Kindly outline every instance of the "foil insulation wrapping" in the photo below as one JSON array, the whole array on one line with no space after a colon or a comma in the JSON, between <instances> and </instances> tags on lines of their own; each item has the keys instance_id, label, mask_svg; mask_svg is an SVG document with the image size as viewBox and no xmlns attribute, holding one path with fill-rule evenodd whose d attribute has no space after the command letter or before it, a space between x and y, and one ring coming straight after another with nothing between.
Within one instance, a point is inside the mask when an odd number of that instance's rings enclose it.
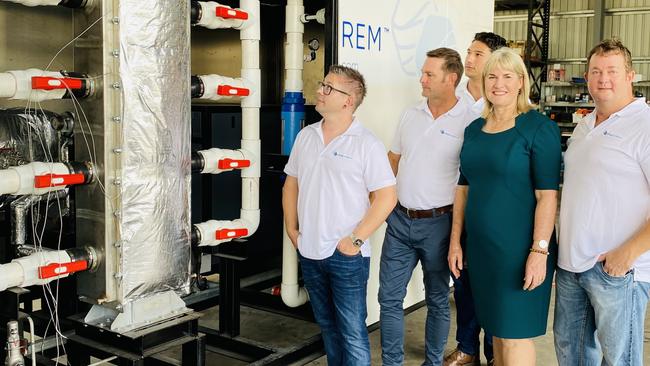
<instances>
[{"instance_id":1,"label":"foil insulation wrapping","mask_svg":"<svg viewBox=\"0 0 650 366\"><path fill-rule=\"evenodd\" d=\"M38 111L21 108L0 110L0 169L6 169L13 166L23 165L35 161L53 161L57 162L62 161L59 135L52 125L64 120L63 116L47 111ZM7 195L0 195L0 208L4 207L12 198Z\"/></svg>"},{"instance_id":2,"label":"foil insulation wrapping","mask_svg":"<svg viewBox=\"0 0 650 366\"><path fill-rule=\"evenodd\" d=\"M121 155L121 203L118 229L122 246L121 266L122 276L121 291L122 302L126 303L170 290L183 294L189 293L190 275L191 228L190 211L191 143L190 126L191 107L190 90L190 11L189 0L122 0L119 5L120 33L120 71L123 112L123 143Z\"/></svg>"},{"instance_id":3,"label":"foil insulation wrapping","mask_svg":"<svg viewBox=\"0 0 650 366\"><path fill-rule=\"evenodd\" d=\"M52 127L53 120L61 120L63 117L51 112L25 110L25 108L0 110L0 169L26 164L33 161L60 161L59 142L57 131Z\"/></svg>"}]
</instances>

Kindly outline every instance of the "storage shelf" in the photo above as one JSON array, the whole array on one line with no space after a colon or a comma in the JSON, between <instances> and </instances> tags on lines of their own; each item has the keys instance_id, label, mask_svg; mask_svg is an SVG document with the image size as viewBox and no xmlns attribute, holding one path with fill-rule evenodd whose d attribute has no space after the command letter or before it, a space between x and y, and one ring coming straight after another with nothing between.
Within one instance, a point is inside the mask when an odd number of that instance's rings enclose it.
<instances>
[{"instance_id":1,"label":"storage shelf","mask_svg":"<svg viewBox=\"0 0 650 366\"><path fill-rule=\"evenodd\" d=\"M550 87L569 87L586 86L586 83L577 83L566 81L548 81L543 83L543 86Z\"/></svg>"},{"instance_id":2,"label":"storage shelf","mask_svg":"<svg viewBox=\"0 0 650 366\"><path fill-rule=\"evenodd\" d=\"M588 85L585 83L576 83L568 81L548 81L543 83L543 86L550 87L582 87ZM643 81L634 82L632 86L645 87L650 87L650 80L645 80Z\"/></svg>"},{"instance_id":3,"label":"storage shelf","mask_svg":"<svg viewBox=\"0 0 650 366\"><path fill-rule=\"evenodd\" d=\"M569 128L575 128L573 127L577 126L577 123L569 122L556 122L558 126L558 127Z\"/></svg>"},{"instance_id":4,"label":"storage shelf","mask_svg":"<svg viewBox=\"0 0 650 366\"><path fill-rule=\"evenodd\" d=\"M565 107L584 108L594 108L596 104L592 103L587 103L565 102L545 102L541 104L545 107L547 106L554 107Z\"/></svg>"}]
</instances>

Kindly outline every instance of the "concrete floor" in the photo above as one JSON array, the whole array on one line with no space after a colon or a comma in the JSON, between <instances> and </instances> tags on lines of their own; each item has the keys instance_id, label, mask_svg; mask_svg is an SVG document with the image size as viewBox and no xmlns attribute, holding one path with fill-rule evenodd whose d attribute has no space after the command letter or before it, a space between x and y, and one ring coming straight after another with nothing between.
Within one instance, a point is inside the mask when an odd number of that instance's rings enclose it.
<instances>
[{"instance_id":1,"label":"concrete floor","mask_svg":"<svg viewBox=\"0 0 650 366\"><path fill-rule=\"evenodd\" d=\"M295 343L318 333L318 328L313 324L251 309L243 308L241 316L241 332L244 337L273 345L277 347L288 347ZM420 365L423 359L424 347L424 325L426 314L426 308L421 308L406 316L405 349L405 366L411 366ZM535 339L537 354L537 364L541 366L548 366L557 365L553 344L552 319L554 298L552 300L547 335ZM380 335L378 330L370 333L370 340L372 352L372 365L381 365ZM242 362L224 358L208 352L206 365L210 366L215 365L227 366L246 365ZM650 365L650 312L646 312L644 365ZM450 297L452 310L452 320L450 335L446 349L451 351L455 346L455 309L453 297ZM201 321L202 324L212 327L218 327L218 314L214 309L207 313ZM324 356L310 362L299 362L290 366L305 365L320 366L328 364ZM486 360L482 358L482 365L486 365Z\"/></svg>"}]
</instances>

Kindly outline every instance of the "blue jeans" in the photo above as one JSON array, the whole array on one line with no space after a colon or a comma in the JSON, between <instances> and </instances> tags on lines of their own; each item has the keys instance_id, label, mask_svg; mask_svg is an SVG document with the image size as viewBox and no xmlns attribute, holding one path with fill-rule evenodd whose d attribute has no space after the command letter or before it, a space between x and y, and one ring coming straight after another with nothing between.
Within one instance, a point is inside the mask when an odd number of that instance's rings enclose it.
<instances>
[{"instance_id":1,"label":"blue jeans","mask_svg":"<svg viewBox=\"0 0 650 366\"><path fill-rule=\"evenodd\" d=\"M558 361L561 366L643 366L643 332L646 306L649 298L650 283L633 281L633 271L622 277L612 277L604 271L600 261L591 269L582 273L573 273L558 268L556 276L556 299L554 325L555 347Z\"/></svg>"},{"instance_id":2,"label":"blue jeans","mask_svg":"<svg viewBox=\"0 0 650 366\"><path fill-rule=\"evenodd\" d=\"M450 274L447 262L451 217L449 213L434 218L412 219L396 208L389 216L387 220L388 225L382 249L379 278L380 282L379 295L381 331L382 359L384 366L395 365L402 365L404 356L403 346L404 340L404 321L403 302L408 282L417 263L421 262L424 276L425 296L427 311L425 334L425 359L423 365L441 365L450 324L449 295L449 280Z\"/></svg>"},{"instance_id":3,"label":"blue jeans","mask_svg":"<svg viewBox=\"0 0 650 366\"><path fill-rule=\"evenodd\" d=\"M452 276L454 284L454 296L457 312L457 325L456 340L458 343L458 349L466 354L479 356L480 352L480 343L479 338L481 327L476 317L473 298L467 270L464 268L460 273L460 277L457 279ZM493 348L492 335L485 331L484 336L484 355L488 361L494 359Z\"/></svg>"},{"instance_id":4,"label":"blue jeans","mask_svg":"<svg viewBox=\"0 0 650 366\"><path fill-rule=\"evenodd\" d=\"M312 260L299 255L304 283L308 293L316 321L320 327L327 357L328 365L334 366L353 365L370 365L370 348L366 324L367 310L366 301L370 259L359 254L355 256L348 256L336 250L331 257L321 260Z\"/></svg>"}]
</instances>

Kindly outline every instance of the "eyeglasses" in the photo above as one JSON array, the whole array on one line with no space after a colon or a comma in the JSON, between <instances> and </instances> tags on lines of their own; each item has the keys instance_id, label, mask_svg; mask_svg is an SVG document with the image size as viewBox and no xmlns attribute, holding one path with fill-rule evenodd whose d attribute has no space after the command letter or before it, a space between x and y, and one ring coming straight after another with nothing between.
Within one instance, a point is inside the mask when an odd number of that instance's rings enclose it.
<instances>
[{"instance_id":1,"label":"eyeglasses","mask_svg":"<svg viewBox=\"0 0 650 366\"><path fill-rule=\"evenodd\" d=\"M318 82L319 87L320 91L321 89L324 95L330 95L332 91L333 90L339 92L348 96L352 96L350 94L342 90L335 88L332 86L321 81Z\"/></svg>"}]
</instances>

